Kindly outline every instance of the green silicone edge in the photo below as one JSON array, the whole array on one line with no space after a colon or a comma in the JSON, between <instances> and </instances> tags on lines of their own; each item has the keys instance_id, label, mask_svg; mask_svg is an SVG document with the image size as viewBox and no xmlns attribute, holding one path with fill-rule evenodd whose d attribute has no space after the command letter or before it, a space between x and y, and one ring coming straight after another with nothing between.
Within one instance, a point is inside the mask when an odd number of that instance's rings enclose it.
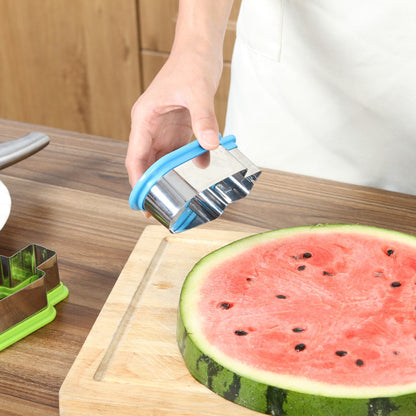
<instances>
[{"instance_id":1,"label":"green silicone edge","mask_svg":"<svg viewBox=\"0 0 416 416\"><path fill-rule=\"evenodd\" d=\"M55 305L67 297L69 292L68 288L61 282L55 287L47 292L47 296L48 304Z\"/></svg>"},{"instance_id":2,"label":"green silicone edge","mask_svg":"<svg viewBox=\"0 0 416 416\"><path fill-rule=\"evenodd\" d=\"M9 346L25 337L50 322L54 319L56 315L56 311L53 305L49 305L44 308L38 312L28 318L17 324L0 334L0 351L1 351Z\"/></svg>"},{"instance_id":3,"label":"green silicone edge","mask_svg":"<svg viewBox=\"0 0 416 416\"><path fill-rule=\"evenodd\" d=\"M0 298L2 299L13 294L19 290L27 286L31 283L40 278L41 277L35 274L29 277L17 285L11 288L4 287L4 286L0 287Z\"/></svg>"},{"instance_id":4,"label":"green silicone edge","mask_svg":"<svg viewBox=\"0 0 416 416\"><path fill-rule=\"evenodd\" d=\"M58 286L48 291L47 296L48 304L47 306L31 316L0 334L0 351L1 351L18 341L49 323L56 317L56 311L54 307L56 304L68 296L69 290L60 282Z\"/></svg>"}]
</instances>

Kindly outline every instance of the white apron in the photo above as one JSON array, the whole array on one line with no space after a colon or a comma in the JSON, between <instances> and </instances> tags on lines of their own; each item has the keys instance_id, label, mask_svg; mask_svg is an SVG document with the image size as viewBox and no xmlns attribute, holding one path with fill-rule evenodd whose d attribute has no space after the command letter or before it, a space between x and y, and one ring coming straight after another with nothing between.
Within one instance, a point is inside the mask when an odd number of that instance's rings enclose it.
<instances>
[{"instance_id":1,"label":"white apron","mask_svg":"<svg viewBox=\"0 0 416 416\"><path fill-rule=\"evenodd\" d=\"M236 134L238 147L259 166L357 184L416 194L416 0L243 0L237 26L237 38L234 49L230 91L225 134Z\"/></svg>"}]
</instances>

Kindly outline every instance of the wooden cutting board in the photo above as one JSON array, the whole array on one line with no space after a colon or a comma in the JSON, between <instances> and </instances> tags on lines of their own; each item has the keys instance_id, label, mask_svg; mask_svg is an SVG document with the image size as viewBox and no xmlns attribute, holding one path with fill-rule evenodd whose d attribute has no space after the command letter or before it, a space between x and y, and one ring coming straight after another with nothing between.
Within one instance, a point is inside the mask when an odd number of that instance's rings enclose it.
<instances>
[{"instance_id":1,"label":"wooden cutting board","mask_svg":"<svg viewBox=\"0 0 416 416\"><path fill-rule=\"evenodd\" d=\"M221 398L199 383L189 374L176 343L176 327L177 309L181 288L186 275L197 261L206 254L230 242L248 235L250 233L197 229L173 236L162 226L149 226L145 230L128 260L88 337L65 380L60 391L60 411L62 416L123 415L191 415L195 416L252 415L256 413Z\"/></svg>"}]
</instances>

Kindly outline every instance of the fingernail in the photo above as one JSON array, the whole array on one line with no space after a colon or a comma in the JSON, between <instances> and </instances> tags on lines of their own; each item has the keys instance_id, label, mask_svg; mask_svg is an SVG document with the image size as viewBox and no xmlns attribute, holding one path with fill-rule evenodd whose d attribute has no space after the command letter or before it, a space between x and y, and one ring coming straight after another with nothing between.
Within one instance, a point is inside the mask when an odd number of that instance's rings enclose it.
<instances>
[{"instance_id":1,"label":"fingernail","mask_svg":"<svg viewBox=\"0 0 416 416\"><path fill-rule=\"evenodd\" d=\"M214 149L218 146L219 140L218 133L214 130L204 130L200 135L200 136L198 140L202 147L208 149Z\"/></svg>"},{"instance_id":2,"label":"fingernail","mask_svg":"<svg viewBox=\"0 0 416 416\"><path fill-rule=\"evenodd\" d=\"M146 211L141 211L141 212L146 219L151 218L151 214Z\"/></svg>"}]
</instances>

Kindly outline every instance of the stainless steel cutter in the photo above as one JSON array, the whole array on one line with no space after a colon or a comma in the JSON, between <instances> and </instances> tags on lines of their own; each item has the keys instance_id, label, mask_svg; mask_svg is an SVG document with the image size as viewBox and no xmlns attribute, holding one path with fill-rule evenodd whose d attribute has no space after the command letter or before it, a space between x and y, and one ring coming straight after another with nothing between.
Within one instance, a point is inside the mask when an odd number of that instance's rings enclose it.
<instances>
[{"instance_id":1,"label":"stainless steel cutter","mask_svg":"<svg viewBox=\"0 0 416 416\"><path fill-rule=\"evenodd\" d=\"M64 299L68 294L68 290L60 281L58 269L56 252L35 244L31 244L10 257L0 256L0 351L22 338L53 320L56 315L54 305Z\"/></svg>"},{"instance_id":2,"label":"stainless steel cutter","mask_svg":"<svg viewBox=\"0 0 416 416\"><path fill-rule=\"evenodd\" d=\"M209 152L209 162L207 166L201 167L195 162L195 158L207 152L196 140L164 156L149 168L136 184L131 193L129 201L130 205L133 209L147 211L172 232L176 233L184 231L218 218L224 211L227 205L248 195L261 172L249 159L238 150L235 137L231 135L220 139L220 146L216 149Z\"/></svg>"}]
</instances>

